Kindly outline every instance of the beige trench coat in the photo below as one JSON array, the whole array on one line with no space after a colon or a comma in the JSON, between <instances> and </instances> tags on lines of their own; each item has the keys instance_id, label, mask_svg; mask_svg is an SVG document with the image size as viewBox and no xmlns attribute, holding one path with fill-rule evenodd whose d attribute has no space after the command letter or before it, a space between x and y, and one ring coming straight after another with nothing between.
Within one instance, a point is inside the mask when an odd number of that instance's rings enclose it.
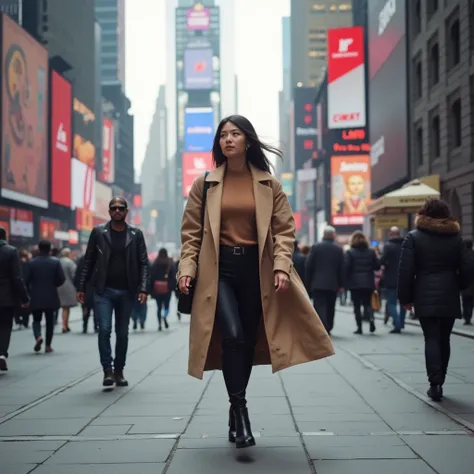
<instances>
[{"instance_id":1,"label":"beige trench coat","mask_svg":"<svg viewBox=\"0 0 474 474\"><path fill-rule=\"evenodd\" d=\"M260 280L263 315L255 352L254 365L271 365L274 372L299 364L328 357L335 353L330 339L311 303L304 286L297 273L293 269L292 257L295 237L295 226L291 208L279 182L270 174L251 166L256 209L259 255ZM197 279L191 317L188 374L202 380L204 370L221 369L221 357L220 338L215 320L218 284L221 207L223 183L226 166L222 165L208 175L206 180L210 182L207 198L203 237L201 245L201 202L205 176L198 177L192 186L182 220L182 246L178 277L189 276ZM290 275L290 287L285 293L276 294L274 286L274 273L278 269Z\"/></svg>"}]
</instances>

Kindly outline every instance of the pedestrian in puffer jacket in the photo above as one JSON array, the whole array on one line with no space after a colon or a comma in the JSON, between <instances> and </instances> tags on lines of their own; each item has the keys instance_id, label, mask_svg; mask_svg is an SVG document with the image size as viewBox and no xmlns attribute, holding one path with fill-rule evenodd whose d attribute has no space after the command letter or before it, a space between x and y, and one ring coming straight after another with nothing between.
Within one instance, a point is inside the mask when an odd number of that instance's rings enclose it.
<instances>
[{"instance_id":1,"label":"pedestrian in puffer jacket","mask_svg":"<svg viewBox=\"0 0 474 474\"><path fill-rule=\"evenodd\" d=\"M443 395L442 387L445 381L450 355L450 337L456 317L461 319L460 292L471 283L474 275L474 260L461 239L459 223L452 217L449 206L440 199L428 199L414 221L416 229L408 234L402 245L398 277L398 294L401 305L410 310L414 307L424 334L426 368L430 385L428 396L436 401L440 401Z\"/></svg>"},{"instance_id":2,"label":"pedestrian in puffer jacket","mask_svg":"<svg viewBox=\"0 0 474 474\"><path fill-rule=\"evenodd\" d=\"M351 248L347 251L345 259L346 279L346 288L351 291L357 328L354 334L362 334L362 321L361 304L363 308L364 314L370 322L370 332L375 332L374 312L372 308L371 299L373 293L375 289L375 277L374 272L380 269L380 263L374 250L370 248L368 241L362 231L357 231L352 234L350 244Z\"/></svg>"}]
</instances>

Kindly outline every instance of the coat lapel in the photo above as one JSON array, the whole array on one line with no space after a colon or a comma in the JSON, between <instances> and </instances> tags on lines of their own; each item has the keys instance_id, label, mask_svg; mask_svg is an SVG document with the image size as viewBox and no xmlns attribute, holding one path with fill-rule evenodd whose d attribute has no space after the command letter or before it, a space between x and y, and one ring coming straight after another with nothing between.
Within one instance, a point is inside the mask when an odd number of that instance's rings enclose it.
<instances>
[{"instance_id":1,"label":"coat lapel","mask_svg":"<svg viewBox=\"0 0 474 474\"><path fill-rule=\"evenodd\" d=\"M215 251L217 257L219 254L220 237L221 215L221 206L223 187L223 180L226 167L222 165L208 174L206 181L212 183L218 183L211 186L208 191L206 207L211 228Z\"/></svg>"},{"instance_id":2,"label":"coat lapel","mask_svg":"<svg viewBox=\"0 0 474 474\"><path fill-rule=\"evenodd\" d=\"M111 229L110 225L110 221L106 223L105 228L103 233L104 237L111 246L111 240L110 229Z\"/></svg>"}]
</instances>

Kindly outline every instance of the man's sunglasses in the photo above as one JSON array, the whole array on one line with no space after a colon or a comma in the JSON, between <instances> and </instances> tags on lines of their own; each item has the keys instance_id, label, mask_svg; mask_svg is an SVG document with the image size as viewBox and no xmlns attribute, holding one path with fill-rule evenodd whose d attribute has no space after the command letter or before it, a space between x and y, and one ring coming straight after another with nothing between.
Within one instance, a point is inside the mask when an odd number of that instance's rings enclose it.
<instances>
[{"instance_id":1,"label":"man's sunglasses","mask_svg":"<svg viewBox=\"0 0 474 474\"><path fill-rule=\"evenodd\" d=\"M115 205L117 206L113 206L109 207L109 210L112 211L118 211L123 212L127 210L126 206L121 206Z\"/></svg>"}]
</instances>

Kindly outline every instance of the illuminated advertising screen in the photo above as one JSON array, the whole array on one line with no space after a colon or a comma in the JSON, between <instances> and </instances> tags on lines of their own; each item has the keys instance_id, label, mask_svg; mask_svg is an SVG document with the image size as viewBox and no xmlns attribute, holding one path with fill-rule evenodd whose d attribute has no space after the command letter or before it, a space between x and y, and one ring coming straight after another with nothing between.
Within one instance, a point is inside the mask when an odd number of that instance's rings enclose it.
<instances>
[{"instance_id":1,"label":"illuminated advertising screen","mask_svg":"<svg viewBox=\"0 0 474 474\"><path fill-rule=\"evenodd\" d=\"M213 85L212 53L212 49L187 49L184 54L184 77L185 89L189 90L212 89Z\"/></svg>"},{"instance_id":2,"label":"illuminated advertising screen","mask_svg":"<svg viewBox=\"0 0 474 474\"><path fill-rule=\"evenodd\" d=\"M9 208L5 206L0 206L0 226L4 228L6 230L7 234L7 239L10 233L10 217Z\"/></svg>"},{"instance_id":3,"label":"illuminated advertising screen","mask_svg":"<svg viewBox=\"0 0 474 474\"><path fill-rule=\"evenodd\" d=\"M112 188L103 183L96 181L95 184L95 217L98 217L102 219L109 220L109 204L112 198Z\"/></svg>"},{"instance_id":4,"label":"illuminated advertising screen","mask_svg":"<svg viewBox=\"0 0 474 474\"><path fill-rule=\"evenodd\" d=\"M10 235L17 237L34 238L33 212L28 210L10 208Z\"/></svg>"},{"instance_id":5,"label":"illuminated advertising screen","mask_svg":"<svg viewBox=\"0 0 474 474\"><path fill-rule=\"evenodd\" d=\"M364 46L364 33L362 27L349 27L349 28L328 29L328 104L327 108L328 114L328 129L359 127L366 126L365 93L365 69Z\"/></svg>"},{"instance_id":6,"label":"illuminated advertising screen","mask_svg":"<svg viewBox=\"0 0 474 474\"><path fill-rule=\"evenodd\" d=\"M200 108L186 108L184 114L184 124L185 128L184 135L184 144L185 152L208 152L212 150L214 135L214 115L212 107L202 107Z\"/></svg>"},{"instance_id":7,"label":"illuminated advertising screen","mask_svg":"<svg viewBox=\"0 0 474 474\"><path fill-rule=\"evenodd\" d=\"M362 225L371 196L370 181L370 155L331 156L331 221L332 225L340 226L349 225Z\"/></svg>"},{"instance_id":8,"label":"illuminated advertising screen","mask_svg":"<svg viewBox=\"0 0 474 474\"><path fill-rule=\"evenodd\" d=\"M115 147L114 128L114 124L112 120L108 119L103 119L103 129L102 138L103 142L102 149L102 170L100 174L101 180L107 183L113 183L115 180Z\"/></svg>"},{"instance_id":9,"label":"illuminated advertising screen","mask_svg":"<svg viewBox=\"0 0 474 474\"><path fill-rule=\"evenodd\" d=\"M48 208L48 186L49 170L47 150L48 145L47 126L48 92L48 52L12 20L5 15L2 15L2 49L1 72L2 88L1 141L2 145L1 156L1 197L44 208Z\"/></svg>"},{"instance_id":10,"label":"illuminated advertising screen","mask_svg":"<svg viewBox=\"0 0 474 474\"><path fill-rule=\"evenodd\" d=\"M199 152L193 153L187 152L183 153L182 166L182 175L183 195L186 199L189 195L189 193L192 185L195 179L202 174L213 169L212 153L208 152Z\"/></svg>"},{"instance_id":11,"label":"illuminated advertising screen","mask_svg":"<svg viewBox=\"0 0 474 474\"><path fill-rule=\"evenodd\" d=\"M77 209L75 208L86 210L91 212L95 211L95 200L96 190L95 186L96 178L96 173L94 169L82 162L74 158L72 159L71 174L71 180L72 184L71 189L71 209Z\"/></svg>"},{"instance_id":12,"label":"illuminated advertising screen","mask_svg":"<svg viewBox=\"0 0 474 474\"><path fill-rule=\"evenodd\" d=\"M294 89L294 116L293 120L294 130L294 145L295 167L297 169L302 167L308 160L317 158L317 135L316 112L314 103L317 92L315 88L308 88L303 87Z\"/></svg>"},{"instance_id":13,"label":"illuminated advertising screen","mask_svg":"<svg viewBox=\"0 0 474 474\"><path fill-rule=\"evenodd\" d=\"M94 143L95 131L95 122L96 118L93 112L85 103L81 102L78 98L74 98L73 105L74 110L73 123L74 127L73 148L73 157L90 167L95 168L96 150Z\"/></svg>"},{"instance_id":14,"label":"illuminated advertising screen","mask_svg":"<svg viewBox=\"0 0 474 474\"><path fill-rule=\"evenodd\" d=\"M197 6L201 4L197 4L194 8L188 9L186 13L186 23L188 31L194 31L199 30L201 31L210 29L210 12L209 8L199 7Z\"/></svg>"},{"instance_id":15,"label":"illuminated advertising screen","mask_svg":"<svg viewBox=\"0 0 474 474\"><path fill-rule=\"evenodd\" d=\"M378 196L391 186L401 184L408 176L409 171L408 158L408 104L407 69L407 45L405 19L406 15L406 2L402 0L373 1L370 5L368 14L369 26L369 47L370 69L369 98L369 122L371 153L371 174L372 192Z\"/></svg>"},{"instance_id":16,"label":"illuminated advertising screen","mask_svg":"<svg viewBox=\"0 0 474 474\"><path fill-rule=\"evenodd\" d=\"M72 139L72 84L56 72L52 70L51 77L51 164L51 173L52 177L51 188L51 202L71 208L71 179Z\"/></svg>"}]
</instances>

